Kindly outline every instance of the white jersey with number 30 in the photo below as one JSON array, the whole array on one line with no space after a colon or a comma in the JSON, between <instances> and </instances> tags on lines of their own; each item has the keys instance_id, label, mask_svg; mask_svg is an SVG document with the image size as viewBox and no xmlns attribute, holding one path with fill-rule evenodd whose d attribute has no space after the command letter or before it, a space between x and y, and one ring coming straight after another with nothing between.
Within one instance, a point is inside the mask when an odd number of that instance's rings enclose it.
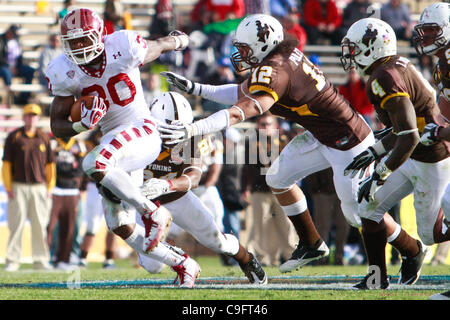
<instances>
[{"instance_id":1,"label":"white jersey with number 30","mask_svg":"<svg viewBox=\"0 0 450 320\"><path fill-rule=\"evenodd\" d=\"M145 100L141 83L139 67L143 64L148 48L146 41L135 32L122 30L106 36L104 40L105 46L105 52L103 60L98 70L89 69L81 65L76 65L63 54L53 60L46 71L50 90L54 96L73 96L77 97L89 95L96 95L104 99L109 110L99 123L103 135L121 125L133 123L138 119L147 119L151 118L149 109Z\"/></svg>"}]
</instances>

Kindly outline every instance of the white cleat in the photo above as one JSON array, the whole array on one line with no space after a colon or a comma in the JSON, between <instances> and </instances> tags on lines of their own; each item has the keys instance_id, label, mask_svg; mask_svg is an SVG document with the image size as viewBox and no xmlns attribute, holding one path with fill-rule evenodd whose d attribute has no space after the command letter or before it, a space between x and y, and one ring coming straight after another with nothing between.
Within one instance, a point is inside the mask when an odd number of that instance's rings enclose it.
<instances>
[{"instance_id":1,"label":"white cleat","mask_svg":"<svg viewBox=\"0 0 450 320\"><path fill-rule=\"evenodd\" d=\"M179 287L184 288L194 288L195 282L201 271L201 269L198 263L186 254L182 255L186 258L183 262L176 266L171 267L173 271L177 272L177 277L174 283L175 283L179 277Z\"/></svg>"},{"instance_id":2,"label":"white cleat","mask_svg":"<svg viewBox=\"0 0 450 320\"><path fill-rule=\"evenodd\" d=\"M148 212L141 216L142 220L144 223L145 228L144 251L147 253L151 252L159 243L161 241L165 239L169 230L172 220L170 213L166 210L159 210L159 203L158 208L152 212Z\"/></svg>"}]
</instances>

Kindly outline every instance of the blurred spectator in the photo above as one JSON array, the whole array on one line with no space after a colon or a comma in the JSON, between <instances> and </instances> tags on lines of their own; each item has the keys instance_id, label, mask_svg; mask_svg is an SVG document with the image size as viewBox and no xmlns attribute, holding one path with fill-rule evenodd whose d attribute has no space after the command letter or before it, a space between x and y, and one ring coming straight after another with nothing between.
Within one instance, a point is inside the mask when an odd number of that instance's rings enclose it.
<instances>
[{"instance_id":1,"label":"blurred spectator","mask_svg":"<svg viewBox=\"0 0 450 320\"><path fill-rule=\"evenodd\" d=\"M202 30L202 28L212 22L212 17L211 12L208 11L206 7L207 5L207 0L198 0L196 4L194 6L190 13L191 29L192 30Z\"/></svg>"},{"instance_id":2,"label":"blurred spectator","mask_svg":"<svg viewBox=\"0 0 450 320\"><path fill-rule=\"evenodd\" d=\"M64 0L63 4L63 8L58 12L57 21L57 23L64 18L67 13L74 9L76 4L76 0Z\"/></svg>"},{"instance_id":3,"label":"blurred spectator","mask_svg":"<svg viewBox=\"0 0 450 320\"><path fill-rule=\"evenodd\" d=\"M353 108L357 110L361 114L372 129L375 130L374 121L375 117L375 113L374 108L369 99L366 93L366 86L364 81L359 75L357 71L353 67L348 73L348 79L346 83L338 87L338 90L342 96L343 95Z\"/></svg>"},{"instance_id":4,"label":"blurred spectator","mask_svg":"<svg viewBox=\"0 0 450 320\"><path fill-rule=\"evenodd\" d=\"M104 25L107 34L110 34L118 30L124 29L125 25L124 24L124 9L121 0L106 0L105 2L103 15Z\"/></svg>"},{"instance_id":5,"label":"blurred spectator","mask_svg":"<svg viewBox=\"0 0 450 320\"><path fill-rule=\"evenodd\" d=\"M251 208L247 211L246 224L249 230L247 246L248 250L254 252L260 262L264 265L278 266L282 262L288 260L298 241L298 237L293 226L282 209L266 183L264 171L270 167L271 161L265 161L270 159L271 151L275 152L272 143L276 144L279 153L289 141L289 137L279 131L279 126L276 117L268 113L257 118L256 123L256 129L263 134L258 134L258 141L256 145L249 143L246 148L250 156L256 156L256 163L252 164L251 157L247 159L243 169L242 186L245 197L250 203ZM263 137L268 139L261 143Z\"/></svg>"},{"instance_id":6,"label":"blurred spectator","mask_svg":"<svg viewBox=\"0 0 450 320\"><path fill-rule=\"evenodd\" d=\"M23 63L22 54L22 49L19 42L18 35L18 27L12 24L6 31L5 33L0 36L0 77L2 77L8 89L11 84L13 77L20 77L24 78L24 84L31 84L34 76L35 69ZM18 104L26 104L30 96L30 92L21 92L14 102Z\"/></svg>"},{"instance_id":7,"label":"blurred spectator","mask_svg":"<svg viewBox=\"0 0 450 320\"><path fill-rule=\"evenodd\" d=\"M432 85L434 85L433 76L434 67L433 58L432 56L425 54L418 57L419 60L418 67L419 70L422 74L425 79Z\"/></svg>"},{"instance_id":8,"label":"blurred spectator","mask_svg":"<svg viewBox=\"0 0 450 320\"><path fill-rule=\"evenodd\" d=\"M402 40L411 41L412 33L412 24L410 12L408 5L401 0L389 0L388 2L382 5L380 12L380 18L389 24L393 29L395 33L398 40Z\"/></svg>"},{"instance_id":9,"label":"blurred spectator","mask_svg":"<svg viewBox=\"0 0 450 320\"><path fill-rule=\"evenodd\" d=\"M218 180L222 170L223 162L223 153L224 148L222 140L213 138L215 137L210 135L207 139L208 146L207 147L210 151L206 156L202 157L202 169L203 171L201 179L197 188L191 190L192 192L200 198L214 216L214 219L220 230L224 229L223 223L224 211L223 203L217 188Z\"/></svg>"},{"instance_id":10,"label":"blurred spectator","mask_svg":"<svg viewBox=\"0 0 450 320\"><path fill-rule=\"evenodd\" d=\"M342 17L338 9L334 0L306 0L303 14L305 27L308 37L309 44L317 44L319 40L329 40L332 44L336 45L340 44L341 40L338 30L342 21Z\"/></svg>"},{"instance_id":11,"label":"blurred spectator","mask_svg":"<svg viewBox=\"0 0 450 320\"><path fill-rule=\"evenodd\" d=\"M350 26L355 22L359 20L368 16L367 10L370 5L370 0L351 0L346 6L343 11L342 18L342 23L338 30L338 36L340 39L344 38Z\"/></svg>"},{"instance_id":12,"label":"blurred spectator","mask_svg":"<svg viewBox=\"0 0 450 320\"><path fill-rule=\"evenodd\" d=\"M281 20L283 18L287 15L291 13L297 13L297 1L295 0L270 0L270 14L276 18Z\"/></svg>"},{"instance_id":13,"label":"blurred spectator","mask_svg":"<svg viewBox=\"0 0 450 320\"><path fill-rule=\"evenodd\" d=\"M79 267L88 267L87 257L94 243L95 236L104 222L104 212L102 202L102 198L98 191L96 184L85 175L83 177L83 182L86 186L86 198L84 202L83 214L86 225L85 233L80 248ZM108 269L112 269L115 267L114 256L116 245L116 235L108 229L106 237L105 250L105 259L103 264L103 268ZM100 129L96 129L91 131L85 140L86 146L86 153L92 150L99 142L102 135Z\"/></svg>"},{"instance_id":14,"label":"blurred spectator","mask_svg":"<svg viewBox=\"0 0 450 320\"><path fill-rule=\"evenodd\" d=\"M64 139L56 138L51 141L52 149L55 153L56 167L56 184L53 189L52 206L50 219L47 232L47 243L50 249L52 246L54 228L58 225L57 249L55 257L55 265L57 269L69 270L73 267L70 264L70 257L75 235L75 228L78 212L78 206L80 198L80 191L83 174L82 165L82 159L87 151L84 142L79 142L73 138Z\"/></svg>"},{"instance_id":15,"label":"blurred spectator","mask_svg":"<svg viewBox=\"0 0 450 320\"><path fill-rule=\"evenodd\" d=\"M46 240L47 236L46 230L50 215L51 200L50 193L55 184L56 174L54 155L50 145L50 140L47 134L37 127L42 111L37 104L29 104L24 107L23 120L25 125L13 131L7 136L4 147L2 174L4 186L8 195L8 218L9 238L6 257L5 271L15 271L19 269L22 250L22 235L26 220L30 220L31 232L33 269L51 269L49 262L49 251Z\"/></svg>"},{"instance_id":16,"label":"blurred spectator","mask_svg":"<svg viewBox=\"0 0 450 320\"><path fill-rule=\"evenodd\" d=\"M306 32L302 26L301 28L300 22L300 18L299 14L291 13L289 14L288 14L282 18L282 24L284 29L289 33L293 35L297 38L299 42L298 49L303 52L304 46L306 45L307 41L307 36Z\"/></svg>"},{"instance_id":17,"label":"blurred spectator","mask_svg":"<svg viewBox=\"0 0 450 320\"><path fill-rule=\"evenodd\" d=\"M266 14L270 15L271 14L270 5L271 0L244 0L245 9L245 13L246 15L255 14Z\"/></svg>"},{"instance_id":18,"label":"blurred spectator","mask_svg":"<svg viewBox=\"0 0 450 320\"><path fill-rule=\"evenodd\" d=\"M211 18L212 22L224 21L225 20L240 18L245 15L245 9L244 0L206 0L206 10L211 12Z\"/></svg>"},{"instance_id":19,"label":"blurred spectator","mask_svg":"<svg viewBox=\"0 0 450 320\"><path fill-rule=\"evenodd\" d=\"M322 239L330 246L330 232L333 225L335 226L334 240L336 251L335 249L334 264L337 265L344 265L344 249L350 229L350 226L347 222L342 212L339 198L336 193L333 181L333 173L331 168L327 169L314 173L305 178L308 184L308 191L310 192L314 205L313 219L317 229ZM328 256L325 261L319 261L319 264L328 264Z\"/></svg>"},{"instance_id":20,"label":"blurred spectator","mask_svg":"<svg viewBox=\"0 0 450 320\"><path fill-rule=\"evenodd\" d=\"M211 74L207 77L205 83L213 85L218 85L229 84L234 83L235 77L233 72L231 63L229 57L222 57L217 61L216 66L216 70ZM212 113L225 108L230 107L207 99L202 99L202 108L204 112Z\"/></svg>"},{"instance_id":21,"label":"blurred spectator","mask_svg":"<svg viewBox=\"0 0 450 320\"><path fill-rule=\"evenodd\" d=\"M153 98L161 94L162 93L161 84L161 76L157 73L152 73L150 72L149 74L146 82L144 82L143 88L145 99L148 106L152 102Z\"/></svg>"},{"instance_id":22,"label":"blurred spectator","mask_svg":"<svg viewBox=\"0 0 450 320\"><path fill-rule=\"evenodd\" d=\"M49 44L43 48L40 54L39 60L38 77L39 83L44 86L47 87L48 84L45 75L45 71L50 61L58 56L63 53L63 50L61 44L60 36L57 34L51 34L49 37Z\"/></svg>"},{"instance_id":23,"label":"blurred spectator","mask_svg":"<svg viewBox=\"0 0 450 320\"><path fill-rule=\"evenodd\" d=\"M151 23L149 27L150 39L154 39L166 36L173 30L173 8L171 0L158 0L155 6L155 14L153 15Z\"/></svg>"}]
</instances>

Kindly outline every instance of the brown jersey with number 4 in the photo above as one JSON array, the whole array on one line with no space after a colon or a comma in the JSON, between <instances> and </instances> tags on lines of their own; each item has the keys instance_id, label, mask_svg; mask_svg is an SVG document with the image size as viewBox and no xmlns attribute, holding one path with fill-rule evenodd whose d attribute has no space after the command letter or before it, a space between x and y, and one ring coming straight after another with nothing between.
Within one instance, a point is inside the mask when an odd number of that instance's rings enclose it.
<instances>
[{"instance_id":1,"label":"brown jersey with number 4","mask_svg":"<svg viewBox=\"0 0 450 320\"><path fill-rule=\"evenodd\" d=\"M313 134L319 142L329 147L341 150L348 150L357 145L367 137L371 131L369 127L361 117L338 92L317 67L299 50L296 48L288 54L276 53L264 59L260 65L252 70L252 74L248 81L248 89L250 93L264 92L271 94L276 103L268 110L273 114L298 123Z\"/></svg>"},{"instance_id":2,"label":"brown jersey with number 4","mask_svg":"<svg viewBox=\"0 0 450 320\"><path fill-rule=\"evenodd\" d=\"M189 166L198 166L201 162L201 157L209 153L211 148L209 139L202 139L198 142L198 137L193 137L190 141L183 144L180 144L176 147L172 149L166 149L161 152L155 161L144 169L144 180L148 180L152 178L171 180L180 177ZM175 192L170 194L162 195L152 201L158 201L162 204L164 204L177 200L187 193L185 192ZM190 151L190 157L186 157L183 155L183 151Z\"/></svg>"},{"instance_id":3,"label":"brown jersey with number 4","mask_svg":"<svg viewBox=\"0 0 450 320\"><path fill-rule=\"evenodd\" d=\"M435 91L431 86L416 69L412 63L406 58L398 56L391 56L382 64L373 71L368 81L366 90L370 100L375 107L381 121L387 126L391 126L388 113L383 107L388 100L394 97L403 96L408 97L411 101L415 110L419 133L421 133L427 123L436 123L442 125L446 122L441 114L438 106L436 102L436 95ZM446 142L440 142L430 146L425 146L419 143L413 152L411 158L421 162L432 163L445 159L449 156L450 144Z\"/></svg>"}]
</instances>

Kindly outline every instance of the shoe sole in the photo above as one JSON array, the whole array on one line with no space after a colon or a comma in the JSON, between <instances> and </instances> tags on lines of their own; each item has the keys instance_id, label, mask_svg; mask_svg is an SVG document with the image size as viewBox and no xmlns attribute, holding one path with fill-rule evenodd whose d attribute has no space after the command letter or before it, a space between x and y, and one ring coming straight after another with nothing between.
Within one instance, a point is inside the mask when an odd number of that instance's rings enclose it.
<instances>
[{"instance_id":1,"label":"shoe sole","mask_svg":"<svg viewBox=\"0 0 450 320\"><path fill-rule=\"evenodd\" d=\"M322 258L328 256L329 252L328 248L323 254L313 258L296 260L289 260L287 261L279 267L279 271L283 273L291 272L296 270L311 262Z\"/></svg>"},{"instance_id":2,"label":"shoe sole","mask_svg":"<svg viewBox=\"0 0 450 320\"><path fill-rule=\"evenodd\" d=\"M165 227L160 229L156 237L150 243L147 247L145 251L147 253L149 253L154 250L161 241L166 238L167 235L171 224L173 219L172 217L169 217Z\"/></svg>"},{"instance_id":3,"label":"shoe sole","mask_svg":"<svg viewBox=\"0 0 450 320\"><path fill-rule=\"evenodd\" d=\"M423 262L427 254L430 249L429 247L426 247L423 252L423 254L424 258L422 260L422 264L420 268L417 273L417 277L416 275L415 279L411 278L404 282L401 281L401 276L398 280L398 284L403 285L412 285L416 283L420 277L421 272L423 264Z\"/></svg>"}]
</instances>

